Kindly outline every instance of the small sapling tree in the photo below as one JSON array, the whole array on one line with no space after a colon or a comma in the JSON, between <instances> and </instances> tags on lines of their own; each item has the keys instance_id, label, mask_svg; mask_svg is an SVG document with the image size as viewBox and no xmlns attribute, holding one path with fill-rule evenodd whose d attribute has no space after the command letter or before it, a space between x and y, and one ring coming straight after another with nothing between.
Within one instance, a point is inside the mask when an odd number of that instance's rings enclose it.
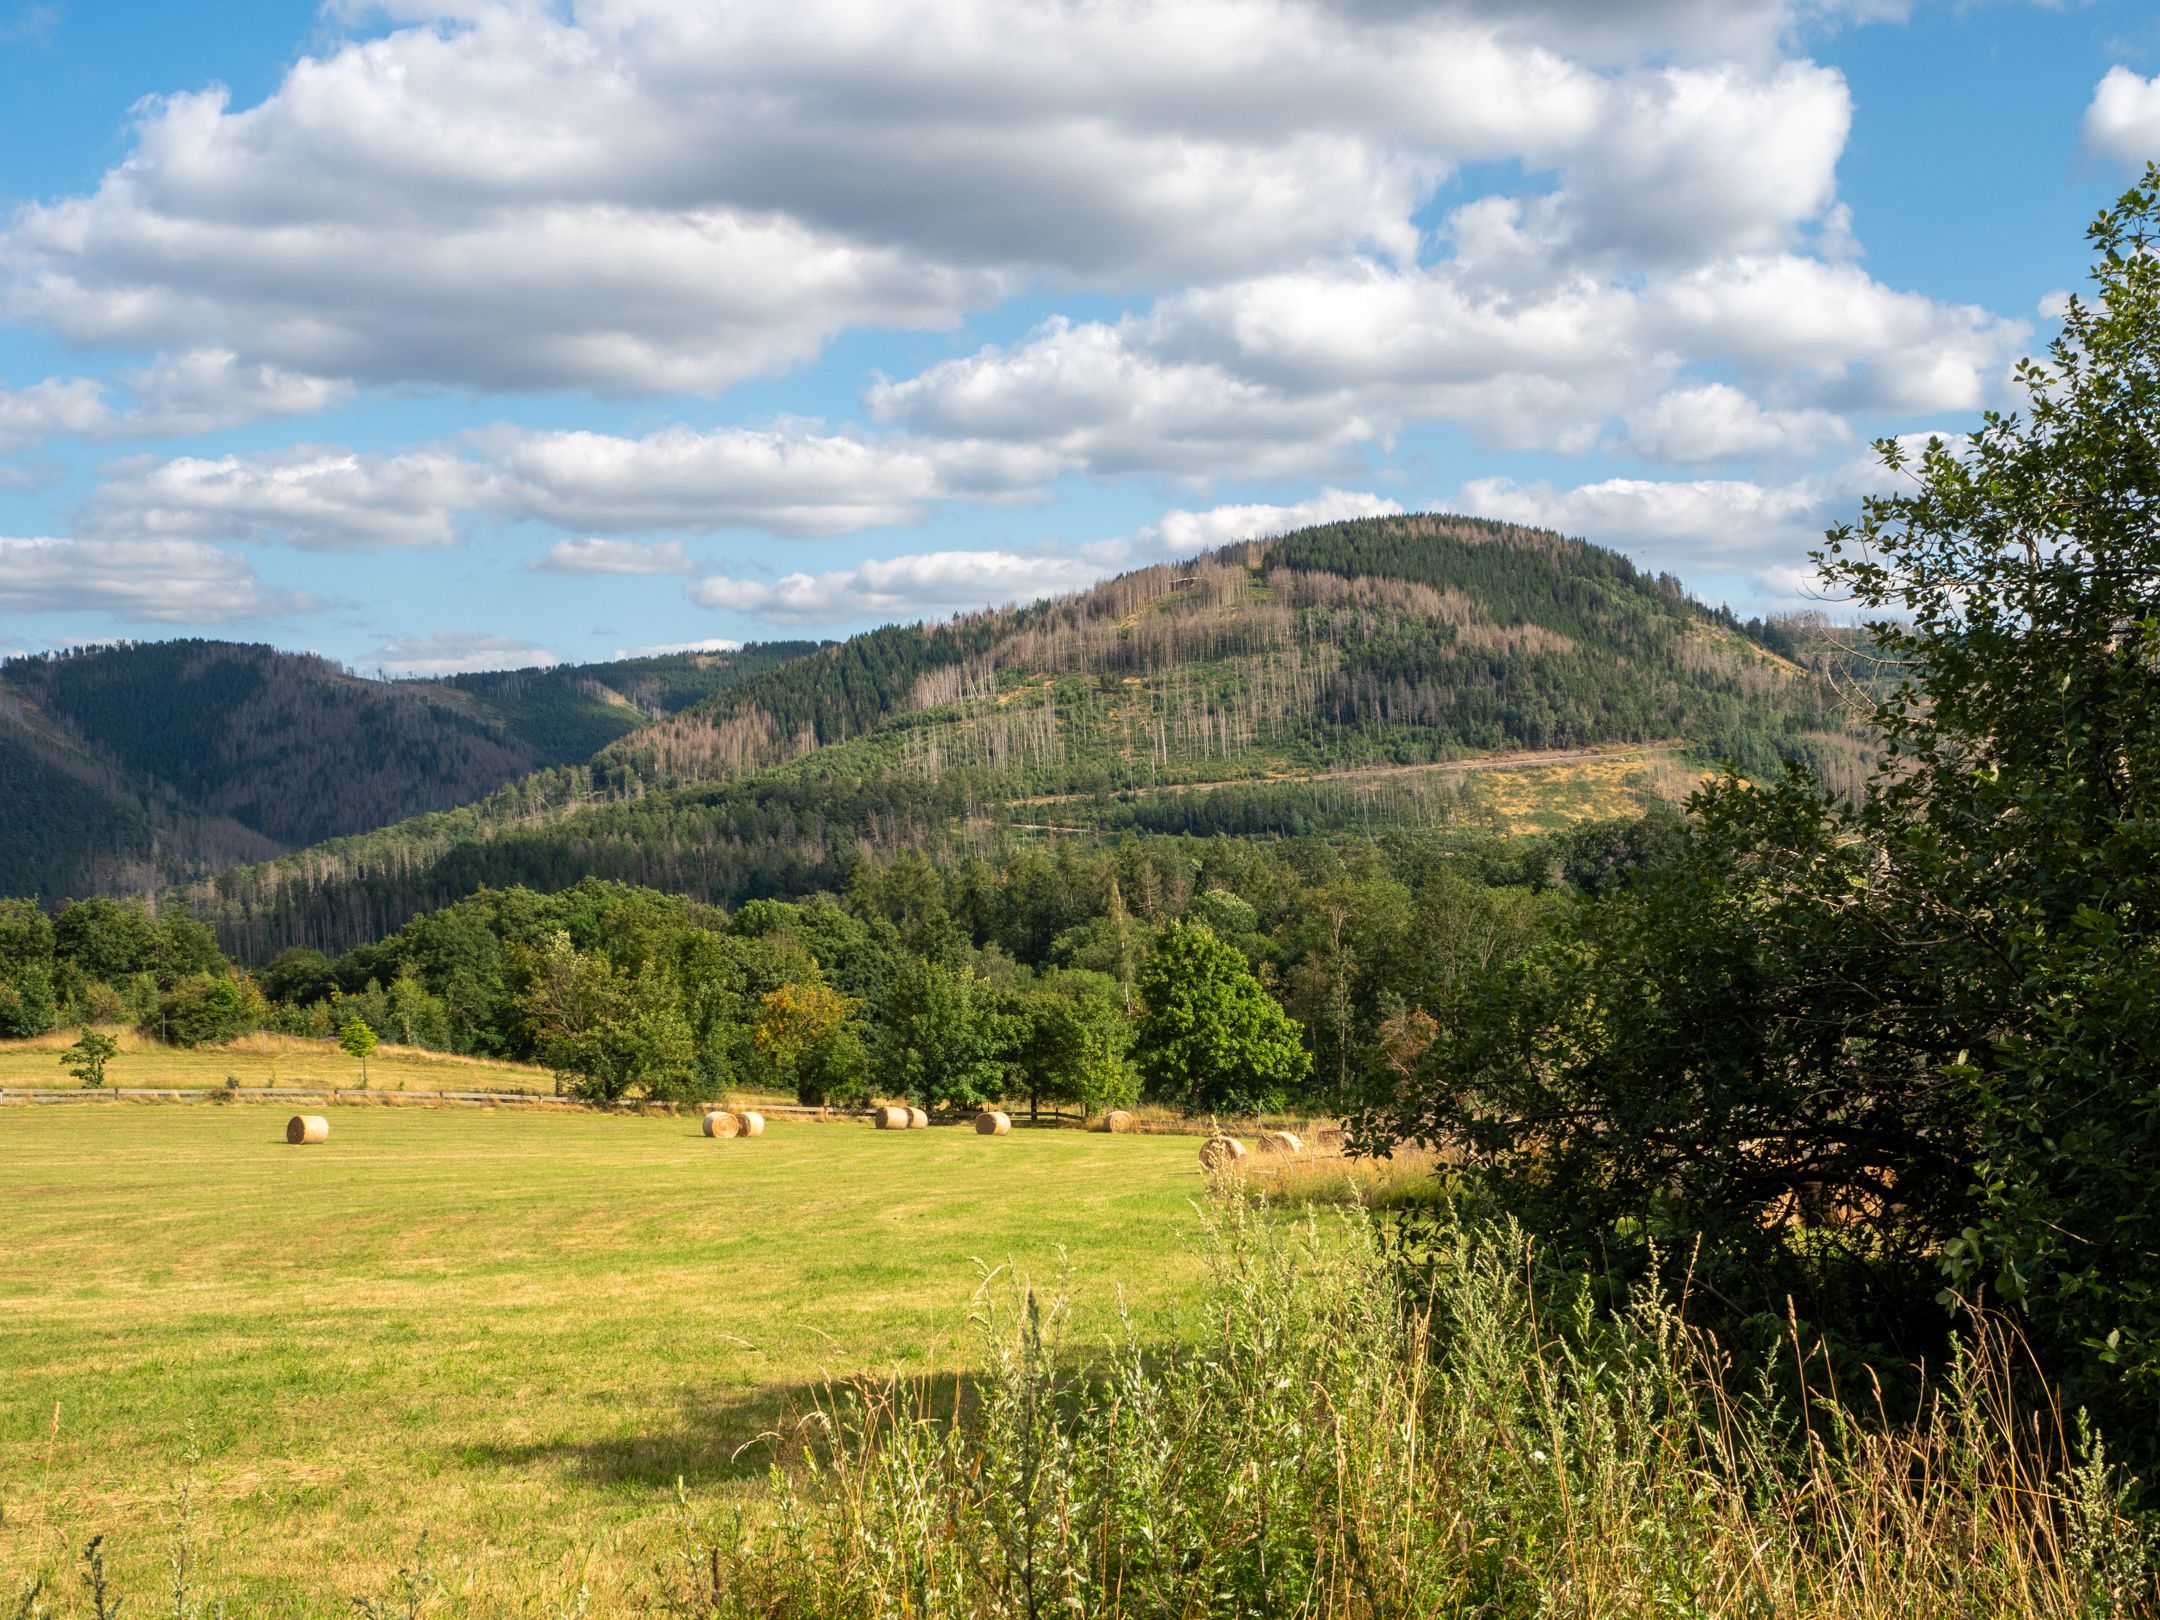
<instances>
[{"instance_id":1,"label":"small sapling tree","mask_svg":"<svg viewBox=\"0 0 2160 1620\"><path fill-rule=\"evenodd\" d=\"M361 1087L365 1090L368 1086L367 1058L376 1050L378 1038L374 1030L364 1021L356 1017L346 1021L339 1031L338 1042L341 1049L360 1063L362 1076Z\"/></svg>"},{"instance_id":2,"label":"small sapling tree","mask_svg":"<svg viewBox=\"0 0 2160 1620\"><path fill-rule=\"evenodd\" d=\"M85 1027L76 1042L60 1055L61 1065L87 1089L103 1088L106 1064L117 1051L116 1038L97 1030Z\"/></svg>"}]
</instances>

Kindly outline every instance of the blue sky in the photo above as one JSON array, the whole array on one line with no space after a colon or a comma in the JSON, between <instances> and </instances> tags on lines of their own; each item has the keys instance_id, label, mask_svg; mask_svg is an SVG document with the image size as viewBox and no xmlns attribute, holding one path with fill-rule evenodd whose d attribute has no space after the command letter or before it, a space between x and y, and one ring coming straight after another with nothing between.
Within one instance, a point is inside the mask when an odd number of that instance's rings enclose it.
<instances>
[{"instance_id":1,"label":"blue sky","mask_svg":"<svg viewBox=\"0 0 2160 1620\"><path fill-rule=\"evenodd\" d=\"M1068 588L1109 571L1333 515L1429 508L1477 511L1584 533L1747 610L1807 600L1806 549L1870 487L1870 438L1963 427L2008 397L2010 363L2046 341L2050 301L2082 276L2084 223L2160 149L2160 15L2147 1L1639 0L1134 0L1120 7L985 0L808 0L718 8L685 0L448 0L187 7L0 0L0 651L198 633L318 650L362 669L417 674L852 629Z\"/></svg>"}]
</instances>

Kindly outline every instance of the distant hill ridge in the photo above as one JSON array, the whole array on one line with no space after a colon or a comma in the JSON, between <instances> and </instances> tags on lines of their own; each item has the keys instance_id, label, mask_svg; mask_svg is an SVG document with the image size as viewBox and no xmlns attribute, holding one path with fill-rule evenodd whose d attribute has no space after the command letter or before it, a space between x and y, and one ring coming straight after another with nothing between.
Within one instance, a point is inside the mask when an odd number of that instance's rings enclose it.
<instances>
[{"instance_id":1,"label":"distant hill ridge","mask_svg":"<svg viewBox=\"0 0 2160 1620\"><path fill-rule=\"evenodd\" d=\"M191 639L83 648L0 663L0 894L62 895L150 889L223 867L473 801L534 771L584 761L609 742L747 674L811 650L805 643L426 681L368 681L320 657L251 644Z\"/></svg>"},{"instance_id":2,"label":"distant hill ridge","mask_svg":"<svg viewBox=\"0 0 2160 1620\"><path fill-rule=\"evenodd\" d=\"M861 853L917 848L956 853L1044 830L1036 804L1057 802L1057 831L1315 831L1379 814L1440 819L1463 813L1474 791L1442 777L1371 772L1509 752L1682 741L1697 762L1730 756L1755 769L1802 757L1833 774L1852 765L1838 698L1788 626L1743 626L1611 551L1546 531L1440 514L1332 524L1130 573L1053 601L870 632L753 670L601 745L588 764L533 772L465 806L232 869L184 891L241 953L258 957L295 942L340 949L490 883L555 888L598 874L725 902L842 883Z\"/></svg>"}]
</instances>

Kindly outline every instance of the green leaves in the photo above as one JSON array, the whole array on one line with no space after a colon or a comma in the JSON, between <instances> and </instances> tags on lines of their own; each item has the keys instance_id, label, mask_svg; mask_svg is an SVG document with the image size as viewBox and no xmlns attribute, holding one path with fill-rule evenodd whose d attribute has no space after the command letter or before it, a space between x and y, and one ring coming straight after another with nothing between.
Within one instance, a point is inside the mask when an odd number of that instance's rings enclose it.
<instances>
[{"instance_id":1,"label":"green leaves","mask_svg":"<svg viewBox=\"0 0 2160 1620\"><path fill-rule=\"evenodd\" d=\"M1960 441L1877 448L1899 492L1866 501L1860 522L1833 530L1816 560L1833 584L1882 617L1869 631L1898 674L1872 715L1885 766L1850 804L1798 776L1754 786L1730 778L1699 795L1686 847L1651 879L1585 913L1577 944L1536 954L1491 983L1433 1048L1395 1123L1401 1132L1472 1148L1499 1196L1585 1255L1648 1262L1648 1235L1705 1236L1704 1272L1725 1299L1775 1311L1788 1290L1849 1326L1895 1319L1927 1298L2016 1306L2033 1341L2079 1396L2150 1432L2160 1402L2160 1034L2160 523L2160 232L2159 167L2095 224L2097 298L2074 300L2047 358L2021 368L2030 413L1990 416Z\"/></svg>"},{"instance_id":2,"label":"green leaves","mask_svg":"<svg viewBox=\"0 0 2160 1620\"><path fill-rule=\"evenodd\" d=\"M1240 953L1202 926L1179 923L1164 929L1140 974L1137 988L1143 1005L1134 1052L1146 1095L1199 1113L1252 1114L1283 1110L1311 1073L1299 1027L1263 989Z\"/></svg>"},{"instance_id":3,"label":"green leaves","mask_svg":"<svg viewBox=\"0 0 2160 1620\"><path fill-rule=\"evenodd\" d=\"M60 1055L60 1065L78 1080L85 1089L99 1089L104 1085L106 1064L117 1053L118 1043L112 1036L93 1028L84 1028L76 1042Z\"/></svg>"},{"instance_id":4,"label":"green leaves","mask_svg":"<svg viewBox=\"0 0 2160 1620\"><path fill-rule=\"evenodd\" d=\"M950 968L915 956L903 962L878 1006L875 1050L879 1091L909 1097L925 1108L968 1107L996 1099L1003 1094L1004 1070L1001 1058L1007 1033L987 987L968 968Z\"/></svg>"}]
</instances>

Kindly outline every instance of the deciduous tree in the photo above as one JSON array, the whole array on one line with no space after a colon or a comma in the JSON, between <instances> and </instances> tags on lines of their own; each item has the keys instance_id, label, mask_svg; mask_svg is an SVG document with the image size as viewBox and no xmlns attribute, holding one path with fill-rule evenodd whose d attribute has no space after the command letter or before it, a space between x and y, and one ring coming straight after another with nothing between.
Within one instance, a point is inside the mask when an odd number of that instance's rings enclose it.
<instances>
[{"instance_id":1,"label":"deciduous tree","mask_svg":"<svg viewBox=\"0 0 2160 1620\"><path fill-rule=\"evenodd\" d=\"M346 1020L338 1031L338 1044L345 1053L358 1061L361 1067L363 1089L368 1087L367 1059L377 1048L378 1038L374 1030L363 1020L355 1017Z\"/></svg>"},{"instance_id":2,"label":"deciduous tree","mask_svg":"<svg viewBox=\"0 0 2160 1620\"><path fill-rule=\"evenodd\" d=\"M1255 978L1243 955L1202 926L1178 923L1163 930L1138 977L1141 1004L1134 1055L1147 1095L1199 1113L1249 1114L1281 1110L1308 1079L1312 1065L1298 1026Z\"/></svg>"},{"instance_id":3,"label":"deciduous tree","mask_svg":"<svg viewBox=\"0 0 2160 1620\"><path fill-rule=\"evenodd\" d=\"M61 1066L78 1079L85 1089L103 1088L107 1063L118 1051L118 1043L112 1036L93 1028L84 1028L76 1042L61 1053Z\"/></svg>"}]
</instances>

